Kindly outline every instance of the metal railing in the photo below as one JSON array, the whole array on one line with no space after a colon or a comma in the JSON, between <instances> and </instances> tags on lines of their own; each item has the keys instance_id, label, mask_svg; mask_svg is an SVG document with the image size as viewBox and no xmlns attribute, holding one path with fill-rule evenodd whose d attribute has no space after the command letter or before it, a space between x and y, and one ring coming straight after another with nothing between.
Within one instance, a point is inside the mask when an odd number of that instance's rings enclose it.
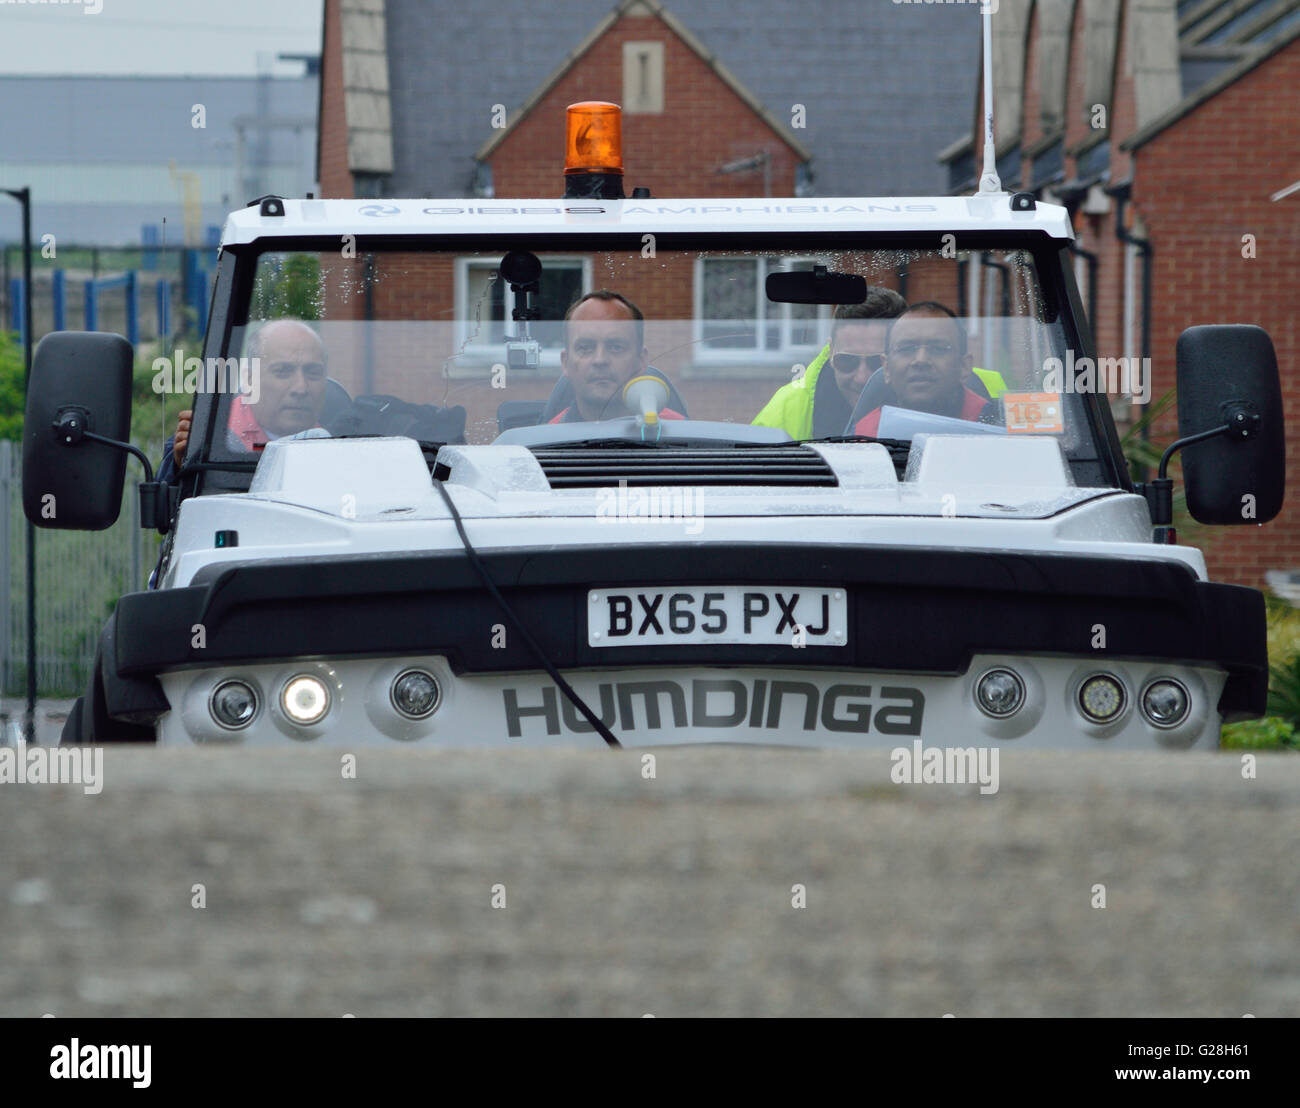
<instances>
[{"instance_id":1,"label":"metal railing","mask_svg":"<svg viewBox=\"0 0 1300 1108\"><path fill-rule=\"evenodd\" d=\"M138 477L128 472L121 518L116 526L101 532L39 530L36 537L37 591L37 687L41 697L64 697L82 695L91 676L95 650L104 623L122 593L143 589L157 557L160 540L155 531L143 531L138 524ZM0 689L6 697L22 697L26 681L25 547L21 481L21 444L0 440L0 612Z\"/></svg>"},{"instance_id":2,"label":"metal railing","mask_svg":"<svg viewBox=\"0 0 1300 1108\"><path fill-rule=\"evenodd\" d=\"M74 329L114 331L125 335L132 344L189 334L202 335L206 329L211 283L212 249L177 247L112 248L63 246L55 259L34 258L33 297L35 339L51 331ZM21 278L21 251L9 245L0 247L0 325L22 334L26 293Z\"/></svg>"}]
</instances>

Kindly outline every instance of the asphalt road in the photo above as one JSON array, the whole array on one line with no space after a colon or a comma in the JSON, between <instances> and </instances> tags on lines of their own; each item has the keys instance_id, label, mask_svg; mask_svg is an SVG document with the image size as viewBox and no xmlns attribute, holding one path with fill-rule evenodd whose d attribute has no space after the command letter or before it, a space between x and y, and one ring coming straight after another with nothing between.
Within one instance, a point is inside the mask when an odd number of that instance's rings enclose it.
<instances>
[{"instance_id":1,"label":"asphalt road","mask_svg":"<svg viewBox=\"0 0 1300 1108\"><path fill-rule=\"evenodd\" d=\"M716 748L659 752L652 780L636 752L459 753L401 749L360 755L356 779L343 779L338 754L298 747L273 751L108 749L98 796L74 786L0 784L5 846L0 853L0 1016L243 1015L565 1015L1228 1016L1300 1015L1300 757L1261 754L1255 780L1243 779L1240 755L1002 754L998 793L983 796L976 785L892 784L888 754L803 753Z\"/></svg>"}]
</instances>

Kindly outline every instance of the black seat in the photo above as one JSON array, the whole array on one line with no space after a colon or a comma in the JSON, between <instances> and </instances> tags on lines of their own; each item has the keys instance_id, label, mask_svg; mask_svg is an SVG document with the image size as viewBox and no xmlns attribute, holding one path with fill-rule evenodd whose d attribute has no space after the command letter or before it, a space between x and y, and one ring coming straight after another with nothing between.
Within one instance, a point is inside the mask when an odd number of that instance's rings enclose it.
<instances>
[{"instance_id":1,"label":"black seat","mask_svg":"<svg viewBox=\"0 0 1300 1108\"><path fill-rule=\"evenodd\" d=\"M867 382L843 434L852 435L857 424L861 419L874 410L885 405L898 405L897 397L892 388L885 380L883 367L874 372ZM989 393L982 381L974 375L967 375L963 380L964 387L988 399Z\"/></svg>"},{"instance_id":2,"label":"black seat","mask_svg":"<svg viewBox=\"0 0 1300 1108\"><path fill-rule=\"evenodd\" d=\"M326 393L321 411L320 422L323 426L328 426L351 408L352 399L346 388L338 381L331 377L326 380Z\"/></svg>"},{"instance_id":3,"label":"black seat","mask_svg":"<svg viewBox=\"0 0 1300 1108\"><path fill-rule=\"evenodd\" d=\"M852 435L858 422L872 411L887 404L897 404L897 398L892 388L885 379L883 367L876 370L868 380L844 430L844 435Z\"/></svg>"},{"instance_id":4,"label":"black seat","mask_svg":"<svg viewBox=\"0 0 1300 1108\"><path fill-rule=\"evenodd\" d=\"M498 406L498 434L519 427L536 426L540 421L540 417L547 401L505 401Z\"/></svg>"},{"instance_id":5,"label":"black seat","mask_svg":"<svg viewBox=\"0 0 1300 1108\"><path fill-rule=\"evenodd\" d=\"M349 401L347 407L329 419L322 415L322 424L332 435L389 436L403 436L425 441L444 443L464 443L467 412L463 406L446 407L408 402L397 396L380 394L366 394Z\"/></svg>"}]
</instances>

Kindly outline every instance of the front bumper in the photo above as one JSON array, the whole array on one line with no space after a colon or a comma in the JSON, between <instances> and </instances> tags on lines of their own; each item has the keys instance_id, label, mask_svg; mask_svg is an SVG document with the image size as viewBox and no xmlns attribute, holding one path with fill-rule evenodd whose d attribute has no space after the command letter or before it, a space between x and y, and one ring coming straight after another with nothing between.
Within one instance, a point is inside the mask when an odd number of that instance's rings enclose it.
<instances>
[{"instance_id":1,"label":"front bumper","mask_svg":"<svg viewBox=\"0 0 1300 1108\"><path fill-rule=\"evenodd\" d=\"M794 583L846 589L850 640L846 647L766 645L647 645L619 648L618 668L703 667L769 668L787 674L819 669L878 675L955 676L966 674L976 656L1071 657L1105 663L1115 659L1220 670L1226 675L1216 707L1226 722L1263 713L1268 679L1263 597L1253 589L1201 581L1183 563L1063 554L942 548L907 549L790 543L687 543L493 550L480 552L494 581L556 667L568 673L611 667L609 652L587 643L587 590L631 586ZM157 682L160 674L197 667L249 665L293 659L443 657L453 675L484 676L540 671L538 661L516 634L498 635L504 616L460 551L221 564L199 573L190 587L123 596L104 639L102 669L109 714L138 723L152 722L171 706Z\"/></svg>"},{"instance_id":2,"label":"front bumper","mask_svg":"<svg viewBox=\"0 0 1300 1108\"><path fill-rule=\"evenodd\" d=\"M645 747L710 743L861 749L905 747L915 740L935 746L1000 745L1035 748L1215 748L1220 720L1214 708L1226 677L1220 669L1106 659L979 656L964 674L954 677L766 667L655 667L574 671L564 675L624 746ZM166 673L161 682L173 709L160 721L163 744L282 745L289 740L350 750L403 743L463 748L517 746L603 746L603 741L544 673L457 675L443 656L417 658L342 659L210 667ZM1024 682L1027 697L1021 710L1007 719L992 719L978 708L973 691L979 677L993 668L1012 668ZM395 677L414 666L434 675L440 689L437 707L426 719L410 721L395 710L389 693ZM1176 728L1155 728L1138 707L1142 691L1153 680L1173 677L1189 691L1192 708ZM293 677L312 674L327 687L330 709L317 724L297 725L285 714L279 695ZM1125 690L1125 709L1106 725L1091 724L1078 707L1078 691L1083 682L1101 672L1116 677ZM214 689L233 678L256 690L258 710L247 726L234 731L218 726L209 709Z\"/></svg>"}]
</instances>

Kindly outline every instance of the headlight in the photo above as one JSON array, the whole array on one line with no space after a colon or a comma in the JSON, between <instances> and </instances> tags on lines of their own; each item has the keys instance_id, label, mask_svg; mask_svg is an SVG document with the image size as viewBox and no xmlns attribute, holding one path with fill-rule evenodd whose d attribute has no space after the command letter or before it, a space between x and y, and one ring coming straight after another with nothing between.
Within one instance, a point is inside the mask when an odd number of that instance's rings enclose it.
<instances>
[{"instance_id":1,"label":"headlight","mask_svg":"<svg viewBox=\"0 0 1300 1108\"><path fill-rule=\"evenodd\" d=\"M986 714L996 719L1003 719L1014 715L1025 704L1026 694L1024 681L1012 670L1000 668L988 671L979 679L975 691L975 697L978 707Z\"/></svg>"},{"instance_id":2,"label":"headlight","mask_svg":"<svg viewBox=\"0 0 1300 1108\"><path fill-rule=\"evenodd\" d=\"M1165 728L1175 727L1185 720L1190 710L1190 696L1184 686L1178 681L1166 678L1153 681L1144 691L1140 702L1143 715L1156 727Z\"/></svg>"},{"instance_id":3,"label":"headlight","mask_svg":"<svg viewBox=\"0 0 1300 1108\"><path fill-rule=\"evenodd\" d=\"M395 709L404 717L414 720L422 719L430 715L438 706L440 695L438 683L433 676L424 670L413 669L402 672L393 682L390 692L390 699Z\"/></svg>"},{"instance_id":4,"label":"headlight","mask_svg":"<svg viewBox=\"0 0 1300 1108\"><path fill-rule=\"evenodd\" d=\"M213 692L209 701L209 712L218 725L229 730L237 730L248 726L256 714L258 703L255 691L249 684L238 680L230 680L219 685Z\"/></svg>"},{"instance_id":5,"label":"headlight","mask_svg":"<svg viewBox=\"0 0 1300 1108\"><path fill-rule=\"evenodd\" d=\"M301 674L291 678L285 685L280 695L280 703L286 717L295 724L310 725L319 722L329 710L330 700L328 688L324 682L317 677L309 674Z\"/></svg>"},{"instance_id":6,"label":"headlight","mask_svg":"<svg viewBox=\"0 0 1300 1108\"><path fill-rule=\"evenodd\" d=\"M1126 702L1124 687L1117 679L1109 674L1101 673L1085 679L1079 691L1078 698L1079 708L1085 716L1094 723L1102 724L1112 722L1123 712Z\"/></svg>"}]
</instances>

